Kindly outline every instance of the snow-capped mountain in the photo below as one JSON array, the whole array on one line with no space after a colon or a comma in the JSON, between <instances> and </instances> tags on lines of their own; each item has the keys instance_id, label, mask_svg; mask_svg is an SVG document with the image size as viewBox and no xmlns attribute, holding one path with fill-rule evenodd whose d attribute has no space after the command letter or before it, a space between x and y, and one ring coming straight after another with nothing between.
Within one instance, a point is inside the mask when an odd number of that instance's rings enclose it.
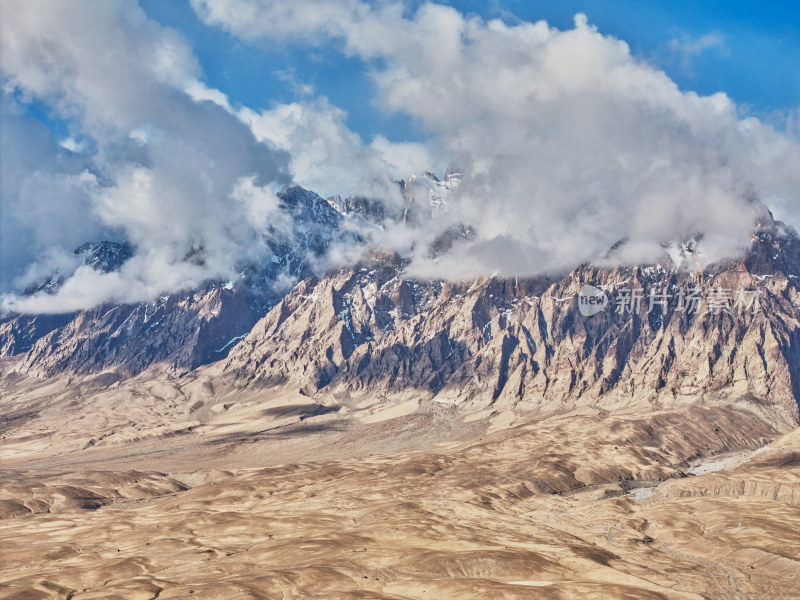
<instances>
[{"instance_id":1,"label":"snow-capped mountain","mask_svg":"<svg viewBox=\"0 0 800 600\"><path fill-rule=\"evenodd\" d=\"M131 244L124 242L100 241L102 242L86 243L77 248L74 253L82 258L82 264L102 272L110 272L118 270L125 262L133 256L135 250Z\"/></svg>"},{"instance_id":2,"label":"snow-capped mountain","mask_svg":"<svg viewBox=\"0 0 800 600\"><path fill-rule=\"evenodd\" d=\"M462 178L461 172L451 168L447 170L442 181L431 171L424 171L422 175L411 174L407 179L396 182L404 203L402 206L388 206L385 200L361 195L355 195L344 198L338 195L327 198L328 204L342 215L359 217L380 225L386 220L414 224L427 219L435 220L442 214L446 212L452 196L457 190Z\"/></svg>"},{"instance_id":3,"label":"snow-capped mountain","mask_svg":"<svg viewBox=\"0 0 800 600\"><path fill-rule=\"evenodd\" d=\"M413 213L421 210L420 205L427 207L429 216L435 219L440 213L447 211L451 195L457 190L463 176L457 169L448 169L443 180L439 180L437 176L429 171L425 171L421 177L413 174L402 184L404 196L410 205L409 210Z\"/></svg>"},{"instance_id":4,"label":"snow-capped mountain","mask_svg":"<svg viewBox=\"0 0 800 600\"><path fill-rule=\"evenodd\" d=\"M661 265L606 269L583 265L559 280L490 278L460 283L415 280L406 276L404 262L397 256L378 255L358 266L333 272L320 281L309 279L300 284L253 328L225 361L225 372L245 385L268 386L289 379L307 395L400 397L409 390L441 402L507 406L522 402L546 412L586 404L608 408L641 404L676 405L701 399L710 403L749 401L773 422L796 423L800 393L800 293L800 238L778 225L760 230L747 257L696 273ZM614 301L604 312L586 317L578 306L584 285L593 285ZM689 294L698 298L695 310L685 304ZM626 293L634 302L622 304Z\"/></svg>"},{"instance_id":5,"label":"snow-capped mountain","mask_svg":"<svg viewBox=\"0 0 800 600\"><path fill-rule=\"evenodd\" d=\"M112 368L126 375L136 374L157 363L177 374L225 357L234 344L248 333L253 324L281 299L287 290L286 281L297 281L313 275L309 261L321 257L333 241L346 234L340 230L341 215L319 196L300 187L293 186L284 188L278 195L281 209L291 224L291 228L271 231L267 241L273 256L263 264L242 264L240 275L235 281L209 281L200 289L171 294L149 302L104 306L65 315L9 315L0 320L0 356L25 355L22 370L44 376L64 371L91 372ZM134 254L130 244L104 241L84 244L75 251L85 265L104 272L117 270ZM27 293L54 293L63 280L57 273L46 284Z\"/></svg>"},{"instance_id":6,"label":"snow-capped mountain","mask_svg":"<svg viewBox=\"0 0 800 600\"><path fill-rule=\"evenodd\" d=\"M140 304L105 306L60 317L11 316L0 323L4 354L23 354L17 370L40 377L112 370L125 377L152 368L180 374L219 360L225 375L242 386L291 385L307 395L395 397L410 390L438 401L486 406L525 403L546 412L586 404L602 408L646 404L658 407L693 402L743 402L775 423L797 423L800 375L800 238L795 231L767 217L755 230L747 255L696 271L676 264L670 252L691 256L691 240L678 249L667 247L660 264L610 268L582 265L560 278L500 279L495 277L463 282L421 281L406 275L407 262L392 251L376 249L359 264L334 269L320 279L313 277L307 261L347 235L335 203L295 186L281 192L282 209L292 216L293 230L271 241L275 258L266 265L249 265L236 282L210 282L202 288ZM412 185L438 190L454 189L456 174L437 187L434 177ZM274 286L280 274L302 279L289 293ZM111 268L106 251L89 253L96 268ZM588 302L603 304L593 313L580 304L589 289ZM439 196L439 208L446 205L447 194ZM451 235L469 237L467 228ZM448 252L445 238L437 251Z\"/></svg>"}]
</instances>

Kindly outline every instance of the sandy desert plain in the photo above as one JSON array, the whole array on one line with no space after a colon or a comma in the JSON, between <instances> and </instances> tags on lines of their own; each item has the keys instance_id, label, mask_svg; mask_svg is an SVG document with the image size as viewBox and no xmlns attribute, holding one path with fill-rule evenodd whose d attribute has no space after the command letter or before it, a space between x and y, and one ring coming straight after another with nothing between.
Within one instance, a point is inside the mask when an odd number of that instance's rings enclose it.
<instances>
[{"instance_id":1,"label":"sandy desert plain","mask_svg":"<svg viewBox=\"0 0 800 600\"><path fill-rule=\"evenodd\" d=\"M181 379L145 376L118 382L112 375L41 381L11 373L16 358L1 361L0 599L72 598L79 600L363 598L376 599L602 599L723 599L800 598L800 430L777 430L747 405L688 405L668 411L633 405L611 412L590 407L569 407L545 415L515 406L483 408L437 404L411 392L390 402L307 397L289 389L239 390L227 388L211 366Z\"/></svg>"}]
</instances>

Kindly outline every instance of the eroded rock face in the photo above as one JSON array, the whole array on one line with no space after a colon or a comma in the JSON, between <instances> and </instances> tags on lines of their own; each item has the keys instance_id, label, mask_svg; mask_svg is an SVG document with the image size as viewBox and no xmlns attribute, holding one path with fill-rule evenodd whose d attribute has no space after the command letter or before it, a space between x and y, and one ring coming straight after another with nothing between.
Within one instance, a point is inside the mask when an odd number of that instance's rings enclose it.
<instances>
[{"instance_id":1,"label":"eroded rock face","mask_svg":"<svg viewBox=\"0 0 800 600\"><path fill-rule=\"evenodd\" d=\"M178 374L224 357L238 338L248 332L258 318L242 292L216 287L192 294L167 296L152 302L127 305L105 306L81 312L67 324L52 331L37 341L25 357L21 369L28 374L45 377L63 373L93 373L112 368L122 375L136 375L154 364L162 365L172 372Z\"/></svg>"},{"instance_id":2,"label":"eroded rock face","mask_svg":"<svg viewBox=\"0 0 800 600\"><path fill-rule=\"evenodd\" d=\"M400 259L375 258L356 268L333 272L321 281L307 279L300 284L259 323L228 357L224 369L244 384L293 382L309 393L392 395L411 388L444 401L513 404L521 401L553 410L587 403L603 407L651 403L654 407L679 405L700 399L712 402L750 401L773 420L789 424L798 420L797 400L800 396L800 302L797 285L797 237L765 232L755 238L748 257L696 274L658 267L605 269L582 266L559 281L486 279L463 283L423 282L406 277ZM577 295L585 283L605 290L611 300L608 309L588 318L579 311ZM616 303L626 290L640 290L641 308L630 312ZM685 299L695 289L704 303L692 312ZM657 301L649 312L651 293Z\"/></svg>"},{"instance_id":3,"label":"eroded rock face","mask_svg":"<svg viewBox=\"0 0 800 600\"><path fill-rule=\"evenodd\" d=\"M74 251L75 255L80 257L83 265L89 266L94 269L103 272L110 272L117 271L128 260L134 255L134 250L133 246L126 242L122 242L100 241L102 242L86 243L82 245Z\"/></svg>"},{"instance_id":4,"label":"eroded rock face","mask_svg":"<svg viewBox=\"0 0 800 600\"><path fill-rule=\"evenodd\" d=\"M0 320L0 358L22 354L28 352L39 339L56 329L66 324L73 318L75 314L65 314L63 315L13 315Z\"/></svg>"},{"instance_id":5,"label":"eroded rock face","mask_svg":"<svg viewBox=\"0 0 800 600\"><path fill-rule=\"evenodd\" d=\"M604 268L582 265L561 279L486 279L457 283L415 280L406 274L404 261L392 252L376 252L357 266L331 272L321 280L307 277L269 311L252 297L254 287L212 284L201 290L134 305L109 306L81 312L67 323L48 328L19 320L0 324L18 338L30 340L28 349L6 343L7 353L26 351L20 370L43 378L63 372L91 373L109 369L132 376L154 365L178 374L224 358L223 372L241 385L291 384L306 394L389 397L408 391L446 402L504 406L520 403L549 412L590 404L604 410L629 406L673 407L701 400L711 404L743 401L772 423L797 423L800 392L800 242L794 231L773 223L758 228L747 256L695 273L665 264L630 268ZM339 222L325 201L298 188L286 207L309 218L300 218L298 232L313 247L325 248ZM582 288L591 284L609 305L591 316L578 305ZM296 275L305 274L298 259ZM294 265L288 253L286 266Z\"/></svg>"}]
</instances>

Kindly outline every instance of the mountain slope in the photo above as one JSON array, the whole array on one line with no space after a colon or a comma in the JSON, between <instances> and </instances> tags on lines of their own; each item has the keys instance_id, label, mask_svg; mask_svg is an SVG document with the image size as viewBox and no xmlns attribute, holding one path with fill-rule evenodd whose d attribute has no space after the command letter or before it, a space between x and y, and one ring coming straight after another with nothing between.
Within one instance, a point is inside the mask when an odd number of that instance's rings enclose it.
<instances>
[{"instance_id":1,"label":"mountain slope","mask_svg":"<svg viewBox=\"0 0 800 600\"><path fill-rule=\"evenodd\" d=\"M444 402L510 405L520 402L549 411L585 404L607 407L630 405L676 406L702 399L712 403L748 401L773 421L789 424L798 421L797 399L800 393L800 297L796 283L800 261L796 234L775 229L759 233L747 258L695 274L662 266L605 269L583 265L559 281L486 279L463 283L424 282L406 278L401 260L379 256L357 267L331 273L320 282L310 278L297 286L231 351L224 370L245 385L291 382L308 394L331 393L342 398L367 394L391 396L411 389ZM615 297L632 288L642 297L640 310L620 313L616 305L590 318L579 312L577 296L584 283L599 286ZM705 303L695 312L675 306L678 299L696 288ZM671 298L648 313L650 294L658 299L663 291ZM736 302L739 290L751 303Z\"/></svg>"},{"instance_id":2,"label":"mountain slope","mask_svg":"<svg viewBox=\"0 0 800 600\"><path fill-rule=\"evenodd\" d=\"M257 320L282 298L287 282L308 277L312 272L309 262L323 256L331 242L346 234L340 231L341 216L316 194L295 186L286 188L279 193L281 214L292 226L271 231L267 240L272 256L265 264L242 264L240 276L234 281L208 283L200 289L172 294L150 302L102 306L67 315L9 315L0 322L0 357L26 353L20 369L31 376L47 377L62 373L92 373L111 368L124 376L135 375L154 365L179 374L225 357L235 342L248 333ZM133 252L129 245L103 242L83 245L75 251L86 265L105 272L118 270ZM55 284L46 290L37 288L30 293L56 293L60 280L54 276ZM203 257L193 256L186 260L197 260Z\"/></svg>"},{"instance_id":3,"label":"mountain slope","mask_svg":"<svg viewBox=\"0 0 800 600\"><path fill-rule=\"evenodd\" d=\"M307 395L328 394L343 401L365 397L392 398L411 393L443 402L496 410L522 403L528 408L550 413L585 405L607 410L622 407L669 408L699 401L714 404L742 403L776 425L797 423L800 392L800 239L795 231L769 219L758 226L747 255L694 273L667 257L658 265L613 268L582 265L562 278L508 279L488 278L464 282L420 281L406 275L406 262L394 253L376 250L358 266L331 271L320 280L311 277L307 259L321 256L331 243L347 235L340 214L319 196L298 187L282 191L283 208L293 221L292 235L272 237L273 260L265 265L248 265L236 282L212 282L200 290L173 295L148 303L99 307L69 318L17 316L0 324L6 353L25 353L18 370L39 377L112 370L125 377L152 368L179 375L216 360L238 386L289 385ZM608 306L597 314L584 315L578 301L584 289L594 289ZM305 279L285 296L274 283L285 276Z\"/></svg>"}]
</instances>

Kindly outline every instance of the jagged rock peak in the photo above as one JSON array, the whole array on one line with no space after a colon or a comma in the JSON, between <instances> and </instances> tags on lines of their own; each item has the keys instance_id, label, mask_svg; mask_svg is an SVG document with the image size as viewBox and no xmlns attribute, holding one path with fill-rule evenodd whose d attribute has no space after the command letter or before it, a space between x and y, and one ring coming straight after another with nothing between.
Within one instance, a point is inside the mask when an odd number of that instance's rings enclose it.
<instances>
[{"instance_id":1,"label":"jagged rock peak","mask_svg":"<svg viewBox=\"0 0 800 600\"><path fill-rule=\"evenodd\" d=\"M110 272L118 270L124 263L134 255L135 250L133 246L127 242L99 241L101 242L88 242L83 244L74 250L74 254L82 257L82 264L89 266L96 270L103 272Z\"/></svg>"},{"instance_id":2,"label":"jagged rock peak","mask_svg":"<svg viewBox=\"0 0 800 600\"><path fill-rule=\"evenodd\" d=\"M605 268L583 265L559 280L486 278L465 282L419 281L407 275L403 261L383 261L377 255L355 267L333 271L320 281L304 280L233 349L225 363L225 371L244 385L266 385L289 382L310 395L322 393L340 397L389 397L412 390L441 402L474 402L484 405L524 402L547 411L586 404L610 407L639 405L670 406L701 400L711 403L747 401L774 422L797 423L800 384L800 291L782 268L781 256L759 238L747 259L729 262L715 271L691 273L652 266ZM585 316L579 309L578 295L587 283L615 300L602 313ZM696 288L705 303L695 312L680 305L679 299ZM733 294L739 289L759 302L737 311ZM628 290L637 290L639 302L627 309L615 301ZM786 238L780 248L793 248L797 238ZM718 290L731 290L723 305ZM764 260L774 274L763 274ZM669 301L649 303L651 296Z\"/></svg>"}]
</instances>

